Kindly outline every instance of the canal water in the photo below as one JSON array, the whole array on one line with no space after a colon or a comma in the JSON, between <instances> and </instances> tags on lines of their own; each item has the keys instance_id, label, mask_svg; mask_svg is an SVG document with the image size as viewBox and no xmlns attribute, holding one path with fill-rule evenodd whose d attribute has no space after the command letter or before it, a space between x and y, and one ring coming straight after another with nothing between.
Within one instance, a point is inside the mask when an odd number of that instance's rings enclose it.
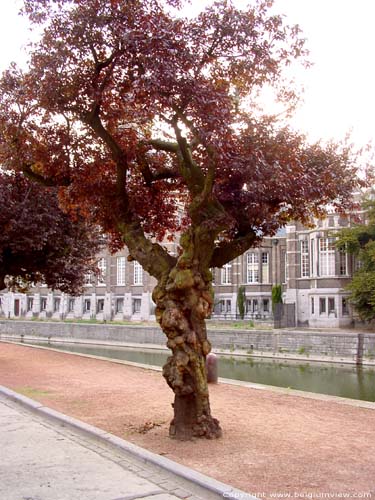
<instances>
[{"instance_id":1,"label":"canal water","mask_svg":"<svg viewBox=\"0 0 375 500\"><path fill-rule=\"evenodd\" d=\"M359 367L352 365L321 363L305 363L255 358L250 356L245 358L233 357L226 358L218 357L219 377L275 386L368 401L375 402L375 368ZM168 351L146 350L134 350L130 348L115 346L104 346L80 344L27 342L30 344L47 346L66 351L93 355L151 365L162 366L169 355Z\"/></svg>"}]
</instances>

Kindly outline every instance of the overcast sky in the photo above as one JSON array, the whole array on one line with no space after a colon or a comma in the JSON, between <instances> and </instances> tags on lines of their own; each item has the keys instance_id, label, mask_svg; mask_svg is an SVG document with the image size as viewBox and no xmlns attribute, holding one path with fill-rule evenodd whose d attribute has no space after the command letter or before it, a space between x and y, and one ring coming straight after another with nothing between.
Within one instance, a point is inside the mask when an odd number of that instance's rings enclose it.
<instances>
[{"instance_id":1,"label":"overcast sky","mask_svg":"<svg viewBox=\"0 0 375 500\"><path fill-rule=\"evenodd\" d=\"M286 15L286 22L300 25L308 41L307 46L310 50L310 58L314 64L313 68L299 72L296 77L306 89L304 101L293 122L296 127L309 134L312 139L342 138L348 130L352 128L354 140L360 144L371 140L374 132L375 102L375 30L373 26L375 21L375 0L275 0L274 12ZM0 69L3 70L13 59L19 62L26 61L21 49L29 37L27 22L16 15L22 0L2 0L0 10L2 25L0 32L1 51L0 56ZM203 4L202 0L192 0L196 10ZM237 5L244 6L248 1L236 0Z\"/></svg>"}]
</instances>

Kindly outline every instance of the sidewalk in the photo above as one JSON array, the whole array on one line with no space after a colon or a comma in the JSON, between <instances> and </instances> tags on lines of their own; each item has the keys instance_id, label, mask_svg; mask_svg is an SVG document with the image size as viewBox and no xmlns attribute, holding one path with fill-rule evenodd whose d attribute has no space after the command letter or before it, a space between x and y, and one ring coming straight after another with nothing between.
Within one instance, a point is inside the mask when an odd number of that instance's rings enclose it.
<instances>
[{"instance_id":1,"label":"sidewalk","mask_svg":"<svg viewBox=\"0 0 375 500\"><path fill-rule=\"evenodd\" d=\"M0 384L17 392L18 398L25 396L35 399L38 413L50 418L60 411L68 421L96 427L97 439L106 439L107 444L118 446L132 456L156 465L155 457L161 467L220 496L229 491L223 489L225 483L260 498L275 498L276 494L290 495L292 499L323 494L357 499L364 491L375 497L375 443L374 439L375 417L375 404L345 399L261 386L256 384L230 385L225 383L213 384L210 388L212 414L219 418L223 431L222 439L181 442L168 438L169 423L174 414L171 405L173 395L159 372L118 363L59 352L0 342ZM207 487L215 484L211 478L221 483L221 490ZM192 493L206 500L208 494ZM182 470L190 473L182 477ZM0 459L3 452L0 441ZM113 497L105 500L117 500Z\"/></svg>"},{"instance_id":2,"label":"sidewalk","mask_svg":"<svg viewBox=\"0 0 375 500\"><path fill-rule=\"evenodd\" d=\"M5 500L146 500L175 500L179 499L196 500L206 500L224 498L252 498L244 493L197 473L169 460L151 453L107 433L47 408L4 387L0 387L0 445L1 451L0 474L0 499ZM186 479L150 462L150 458L161 464L166 461L185 474ZM128 452L132 447L138 456ZM207 488L197 483L206 482Z\"/></svg>"}]
</instances>

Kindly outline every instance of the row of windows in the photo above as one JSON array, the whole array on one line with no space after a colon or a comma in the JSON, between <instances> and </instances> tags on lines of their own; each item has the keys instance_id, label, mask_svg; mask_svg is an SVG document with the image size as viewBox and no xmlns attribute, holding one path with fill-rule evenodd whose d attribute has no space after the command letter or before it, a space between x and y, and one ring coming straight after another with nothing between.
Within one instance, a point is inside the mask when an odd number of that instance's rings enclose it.
<instances>
[{"instance_id":1,"label":"row of windows","mask_svg":"<svg viewBox=\"0 0 375 500\"><path fill-rule=\"evenodd\" d=\"M331 237L327 237L316 240L312 239L309 246L309 240L304 240L300 241L300 255L301 277L309 277L317 274L319 276L326 277L339 275L342 276L346 276L348 272L347 265L347 255L345 252L337 250L335 243L335 238ZM316 262L314 257L316 245L317 240L317 248L318 253ZM316 266L314 270L314 265Z\"/></svg>"},{"instance_id":2,"label":"row of windows","mask_svg":"<svg viewBox=\"0 0 375 500\"><path fill-rule=\"evenodd\" d=\"M245 313L270 313L270 299L266 298L261 299L255 298L250 299L246 299L245 306ZM223 314L231 313L232 309L232 299L220 299L217 304L215 308L215 312Z\"/></svg>"},{"instance_id":3,"label":"row of windows","mask_svg":"<svg viewBox=\"0 0 375 500\"><path fill-rule=\"evenodd\" d=\"M270 283L269 262L269 253L265 252L258 253L254 252L248 252L246 255L246 275L245 279L247 284L264 283ZM232 283L232 263L226 263L221 269L221 284L225 284L228 285Z\"/></svg>"},{"instance_id":4,"label":"row of windows","mask_svg":"<svg viewBox=\"0 0 375 500\"><path fill-rule=\"evenodd\" d=\"M342 276L347 275L347 257L346 253L337 251L335 245L335 238L318 238L318 245L317 274L320 276L334 276L338 274ZM270 283L269 252L248 252L246 255L246 262L245 281L247 284ZM310 271L313 268L315 240L311 240L310 245L308 240L302 240L300 243L300 255L301 277L309 277L314 274ZM126 283L126 257L122 256L116 258L116 284L123 287ZM105 285L107 274L107 262L105 258L100 258L97 265L99 270L97 281L97 285ZM133 285L143 285L143 268L137 261L133 261ZM226 285L232 284L232 263L227 263L221 269L221 284ZM92 274L85 275L85 285L94 285L94 279ZM335 265L338 258L338 273Z\"/></svg>"},{"instance_id":5,"label":"row of windows","mask_svg":"<svg viewBox=\"0 0 375 500\"><path fill-rule=\"evenodd\" d=\"M314 260L314 250L316 243L318 248L317 269L317 275L322 276L347 276L348 272L347 255L345 252L337 250L335 243L335 238L329 237L311 240L311 254L308 240L304 240L300 241L301 277L310 277L310 270L313 266ZM247 283L269 283L269 254L265 252L261 253L250 252L246 254L246 273ZM319 314L329 314L336 313L335 297L319 298ZM221 284L231 284L231 263L227 263L221 270ZM227 313L231 310L230 298L220 301L220 312ZM341 298L341 311L342 315L349 315L349 306L346 298ZM252 306L247 304L246 308L246 312L255 312L259 306L254 302ZM312 298L312 314L314 314L314 298ZM265 306L264 311L268 311ZM261 266L259 261L261 257Z\"/></svg>"},{"instance_id":6,"label":"row of windows","mask_svg":"<svg viewBox=\"0 0 375 500\"><path fill-rule=\"evenodd\" d=\"M255 298L251 299L246 299L245 308L246 313L270 312L270 300L267 298L260 299ZM218 311L222 313L227 313L231 311L232 302L231 299L221 299L218 304ZM115 313L122 313L124 309L124 298L115 298ZM92 309L92 298L84 298L83 305L83 312L90 312ZM132 298L133 308L133 313L140 312L141 304L141 298ZM104 311L105 300L101 298L96 300L96 312L99 313ZM53 312L60 312L61 298L56 296L53 300ZM67 309L68 313L74 312L75 306L75 298L68 298ZM27 297L27 311L29 312L33 311L34 305L34 297ZM47 311L47 297L41 297L40 302L40 311Z\"/></svg>"},{"instance_id":7,"label":"row of windows","mask_svg":"<svg viewBox=\"0 0 375 500\"><path fill-rule=\"evenodd\" d=\"M100 313L104 311L105 299L96 299L95 309L92 309L93 303L91 298L84 298L83 305L83 312L87 313L96 311L96 313ZM122 313L124 310L124 298L115 298L115 313ZM141 298L132 298L132 313L139 313L141 309ZM68 298L67 311L69 313L73 313L75 309L75 298ZM57 297L53 299L53 312L59 312L61 304L61 298ZM34 297L27 297L27 312L33 311L34 305ZM47 310L47 297L41 297L40 302L40 311L42 312Z\"/></svg>"},{"instance_id":8,"label":"row of windows","mask_svg":"<svg viewBox=\"0 0 375 500\"><path fill-rule=\"evenodd\" d=\"M314 315L317 313L320 315L337 315L338 312L336 308L341 306L341 315L345 316L349 315L349 306L348 299L343 296L337 305L336 297L321 297L317 298L313 297L311 299L311 314Z\"/></svg>"},{"instance_id":9,"label":"row of windows","mask_svg":"<svg viewBox=\"0 0 375 500\"><path fill-rule=\"evenodd\" d=\"M126 257L121 256L116 258L116 283L118 286L122 286L126 284L126 277L125 273L126 265ZM105 285L106 281L107 273L107 262L105 258L100 258L97 264L99 271L97 279L97 283L100 287L100 285ZM133 261L133 285L143 285L143 268L137 261ZM95 281L93 275L90 273L85 276L85 286L93 285Z\"/></svg>"},{"instance_id":10,"label":"row of windows","mask_svg":"<svg viewBox=\"0 0 375 500\"><path fill-rule=\"evenodd\" d=\"M124 298L115 298L115 313L120 314L124 312ZM141 298L132 298L132 313L135 314L141 312ZM84 301L84 305L83 309L84 313L92 312L92 303L91 299L87 298ZM98 299L96 303L96 313L100 313L104 311L104 299ZM73 312L74 308L74 304L73 307L69 312Z\"/></svg>"},{"instance_id":11,"label":"row of windows","mask_svg":"<svg viewBox=\"0 0 375 500\"><path fill-rule=\"evenodd\" d=\"M317 273L318 276L334 276L339 275L344 276L348 274L347 263L347 253L337 250L335 244L335 238L331 237L315 239L311 240L309 249L309 240L304 240L300 241L300 253L301 277L310 277L313 273L311 271L314 261L314 249L317 241L318 246ZM246 255L246 283L250 284L255 283L270 283L269 266L269 253L265 252L258 253L249 251ZM227 263L221 270L221 284L231 284L232 263Z\"/></svg>"},{"instance_id":12,"label":"row of windows","mask_svg":"<svg viewBox=\"0 0 375 500\"><path fill-rule=\"evenodd\" d=\"M247 269L246 267L246 283L250 284L259 283L270 283L269 262L269 254L265 252L260 253L250 252L246 254ZM126 283L126 257L121 256L116 258L116 284L123 287ZM100 258L97 264L99 273L97 280L97 285L105 285L107 274L107 262L105 258ZM133 261L133 285L143 285L143 268L137 261ZM221 284L232 284L232 263L226 263L221 269ZM89 286L94 284L94 279L92 273L85 275L85 285Z\"/></svg>"}]
</instances>

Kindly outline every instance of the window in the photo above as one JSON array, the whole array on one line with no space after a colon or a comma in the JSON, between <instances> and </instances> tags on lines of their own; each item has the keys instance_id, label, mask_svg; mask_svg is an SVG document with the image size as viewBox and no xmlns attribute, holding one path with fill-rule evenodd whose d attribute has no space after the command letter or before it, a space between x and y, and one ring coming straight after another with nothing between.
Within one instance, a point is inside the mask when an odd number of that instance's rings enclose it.
<instances>
[{"instance_id":1,"label":"window","mask_svg":"<svg viewBox=\"0 0 375 500\"><path fill-rule=\"evenodd\" d=\"M262 252L262 283L269 283L269 254L266 252Z\"/></svg>"},{"instance_id":2,"label":"window","mask_svg":"<svg viewBox=\"0 0 375 500\"><path fill-rule=\"evenodd\" d=\"M40 308L41 311L45 311L47 307L47 299L46 297L42 297L41 299Z\"/></svg>"},{"instance_id":3,"label":"window","mask_svg":"<svg viewBox=\"0 0 375 500\"><path fill-rule=\"evenodd\" d=\"M311 264L312 270L311 275L316 275L316 264L314 262L314 257L315 253L314 252L315 240L311 240Z\"/></svg>"},{"instance_id":4,"label":"window","mask_svg":"<svg viewBox=\"0 0 375 500\"><path fill-rule=\"evenodd\" d=\"M339 252L339 272L340 276L344 276L347 275L347 254L345 251L341 250Z\"/></svg>"},{"instance_id":5,"label":"window","mask_svg":"<svg viewBox=\"0 0 375 500\"><path fill-rule=\"evenodd\" d=\"M247 283L259 283L259 253L250 252L248 253L247 254Z\"/></svg>"},{"instance_id":6,"label":"window","mask_svg":"<svg viewBox=\"0 0 375 500\"><path fill-rule=\"evenodd\" d=\"M27 300L27 311L30 312L33 310L33 305L34 301L32 297L28 297Z\"/></svg>"},{"instance_id":7,"label":"window","mask_svg":"<svg viewBox=\"0 0 375 500\"><path fill-rule=\"evenodd\" d=\"M143 269L141 265L136 261L134 261L134 283L135 285L139 285L143 284Z\"/></svg>"},{"instance_id":8,"label":"window","mask_svg":"<svg viewBox=\"0 0 375 500\"><path fill-rule=\"evenodd\" d=\"M117 258L117 285L125 285L125 257L122 256Z\"/></svg>"},{"instance_id":9,"label":"window","mask_svg":"<svg viewBox=\"0 0 375 500\"><path fill-rule=\"evenodd\" d=\"M349 306L347 298L343 297L342 300L342 316L349 315Z\"/></svg>"},{"instance_id":10,"label":"window","mask_svg":"<svg viewBox=\"0 0 375 500\"><path fill-rule=\"evenodd\" d=\"M335 276L335 238L320 238L319 241L319 276Z\"/></svg>"},{"instance_id":11,"label":"window","mask_svg":"<svg viewBox=\"0 0 375 500\"><path fill-rule=\"evenodd\" d=\"M246 302L246 312L249 313L257 313L259 309L259 304L258 299L247 299ZM267 298L266 300L268 300Z\"/></svg>"},{"instance_id":12,"label":"window","mask_svg":"<svg viewBox=\"0 0 375 500\"><path fill-rule=\"evenodd\" d=\"M228 263L224 265L221 270L221 283L224 284L231 284L231 263Z\"/></svg>"},{"instance_id":13,"label":"window","mask_svg":"<svg viewBox=\"0 0 375 500\"><path fill-rule=\"evenodd\" d=\"M221 299L219 303L219 312L224 314L232 312L231 311L231 299Z\"/></svg>"},{"instance_id":14,"label":"window","mask_svg":"<svg viewBox=\"0 0 375 500\"><path fill-rule=\"evenodd\" d=\"M97 312L100 313L104 311L104 299L98 299L97 302Z\"/></svg>"},{"instance_id":15,"label":"window","mask_svg":"<svg viewBox=\"0 0 375 500\"><path fill-rule=\"evenodd\" d=\"M60 304L61 302L60 298L54 298L53 307L53 311L55 312L59 312L60 308Z\"/></svg>"},{"instance_id":16,"label":"window","mask_svg":"<svg viewBox=\"0 0 375 500\"><path fill-rule=\"evenodd\" d=\"M332 297L328 298L328 314L333 313L335 313L335 298L330 298Z\"/></svg>"},{"instance_id":17,"label":"window","mask_svg":"<svg viewBox=\"0 0 375 500\"><path fill-rule=\"evenodd\" d=\"M133 314L138 313L140 313L141 309L141 299L139 298L135 298L137 299L133 299Z\"/></svg>"},{"instance_id":18,"label":"window","mask_svg":"<svg viewBox=\"0 0 375 500\"><path fill-rule=\"evenodd\" d=\"M215 270L216 272L215 268L211 268L210 270L212 275L212 285L215 285L215 273L216 275Z\"/></svg>"},{"instance_id":19,"label":"window","mask_svg":"<svg viewBox=\"0 0 375 500\"><path fill-rule=\"evenodd\" d=\"M315 302L313 296L311 299L311 314L314 315L315 311Z\"/></svg>"},{"instance_id":20,"label":"window","mask_svg":"<svg viewBox=\"0 0 375 500\"><path fill-rule=\"evenodd\" d=\"M270 303L269 299L263 299L263 312L267 312L267 314L270 310Z\"/></svg>"},{"instance_id":21,"label":"window","mask_svg":"<svg viewBox=\"0 0 375 500\"><path fill-rule=\"evenodd\" d=\"M325 314L326 312L326 298L320 298L319 301L319 313L321 314Z\"/></svg>"},{"instance_id":22,"label":"window","mask_svg":"<svg viewBox=\"0 0 375 500\"><path fill-rule=\"evenodd\" d=\"M71 298L70 298L68 302L68 312L72 312L74 311L75 299Z\"/></svg>"},{"instance_id":23,"label":"window","mask_svg":"<svg viewBox=\"0 0 375 500\"><path fill-rule=\"evenodd\" d=\"M92 273L86 273L84 276L84 285L87 286L91 286L93 281L93 277Z\"/></svg>"},{"instance_id":24,"label":"window","mask_svg":"<svg viewBox=\"0 0 375 500\"><path fill-rule=\"evenodd\" d=\"M309 254L309 244L308 240L303 240L300 242L301 262L301 277L309 277L310 273Z\"/></svg>"},{"instance_id":25,"label":"window","mask_svg":"<svg viewBox=\"0 0 375 500\"><path fill-rule=\"evenodd\" d=\"M91 300L89 299L84 299L84 312L90 312L91 308Z\"/></svg>"},{"instance_id":26,"label":"window","mask_svg":"<svg viewBox=\"0 0 375 500\"><path fill-rule=\"evenodd\" d=\"M116 313L122 313L124 308L124 299L122 298L117 298L116 301L116 307L115 309Z\"/></svg>"},{"instance_id":27,"label":"window","mask_svg":"<svg viewBox=\"0 0 375 500\"><path fill-rule=\"evenodd\" d=\"M106 259L104 258L99 259L99 260L97 265L99 270L98 280L98 284L101 285L105 284L106 278L106 270L107 266Z\"/></svg>"}]
</instances>

